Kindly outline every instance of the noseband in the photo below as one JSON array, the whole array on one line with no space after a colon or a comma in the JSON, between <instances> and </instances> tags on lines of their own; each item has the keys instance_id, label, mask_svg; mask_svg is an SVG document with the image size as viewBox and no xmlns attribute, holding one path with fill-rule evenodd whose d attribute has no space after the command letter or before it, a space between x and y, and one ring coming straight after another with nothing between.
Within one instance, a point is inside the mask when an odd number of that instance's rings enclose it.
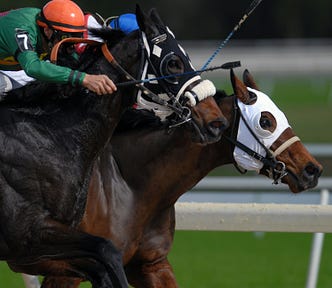
<instances>
[{"instance_id":1,"label":"noseband","mask_svg":"<svg viewBox=\"0 0 332 288\"><path fill-rule=\"evenodd\" d=\"M231 136L223 135L227 140L245 152L250 156L261 162L263 165L262 169L266 169L266 171L271 179L273 179L273 184L279 184L282 178L288 174L287 169L285 163L276 159L278 155L279 155L293 144L298 141L300 141L299 137L294 136L287 140L274 151L266 147L258 138L249 125L246 120L243 116L239 107L236 100L236 97L234 97L234 118ZM244 123L245 123L246 127L257 142L264 150L266 152L266 156L261 155L242 143L236 140L236 135L234 135L236 123L239 123L240 116ZM245 171L235 163L235 167L242 173L245 173Z\"/></svg>"},{"instance_id":2,"label":"noseband","mask_svg":"<svg viewBox=\"0 0 332 288\"><path fill-rule=\"evenodd\" d=\"M161 28L161 34L150 40L145 33L141 31L140 43L144 52L140 77L142 85L159 96L159 98L163 100L162 107L155 105L145 98L146 94L141 90L137 96L138 109L146 109L154 111L158 117L164 120L174 112L177 116L176 119L172 117L172 124L169 128L177 127L192 120L191 115L191 111L187 106L193 107L207 97L215 94L215 86L208 80L202 80L196 72L191 64L190 59L182 48L176 41L174 36L168 27ZM176 73L177 69L182 69L189 73ZM173 69L168 67L168 64L173 62ZM158 104L160 102L152 101Z\"/></svg>"}]
</instances>

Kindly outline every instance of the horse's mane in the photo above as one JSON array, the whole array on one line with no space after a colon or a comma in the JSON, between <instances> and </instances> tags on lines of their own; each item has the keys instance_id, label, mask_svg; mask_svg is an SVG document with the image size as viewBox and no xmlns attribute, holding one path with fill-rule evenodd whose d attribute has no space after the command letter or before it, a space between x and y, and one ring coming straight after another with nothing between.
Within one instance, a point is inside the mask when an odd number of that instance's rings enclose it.
<instances>
[{"instance_id":1,"label":"horse's mane","mask_svg":"<svg viewBox=\"0 0 332 288\"><path fill-rule=\"evenodd\" d=\"M141 109L128 108L123 114L117 127L114 133L118 134L132 130L149 129L155 130L156 129L161 129L167 127L167 123L160 120L160 118L156 117L152 111Z\"/></svg>"},{"instance_id":2,"label":"horse's mane","mask_svg":"<svg viewBox=\"0 0 332 288\"><path fill-rule=\"evenodd\" d=\"M83 92L83 89L78 87L76 88L69 85L42 82L38 81L33 81L35 82L30 83L23 87L9 91L4 96L3 94L0 103L1 106L5 106L13 108L39 108L43 109L47 106L54 106L58 103L73 97L78 94L79 89Z\"/></svg>"},{"instance_id":3,"label":"horse's mane","mask_svg":"<svg viewBox=\"0 0 332 288\"><path fill-rule=\"evenodd\" d=\"M151 129L153 130L167 128L169 124L168 120L163 122L157 117L155 115L152 111L141 109L128 108L123 114L117 127L115 133L119 134L127 131L145 129ZM228 97L227 93L223 90L217 90L216 95L215 93L214 98L218 105L219 105L223 98Z\"/></svg>"},{"instance_id":4,"label":"horse's mane","mask_svg":"<svg viewBox=\"0 0 332 288\"><path fill-rule=\"evenodd\" d=\"M230 97L229 96L224 90L217 90L215 96L214 94L214 98L217 104L219 105L222 99L226 97Z\"/></svg>"}]
</instances>

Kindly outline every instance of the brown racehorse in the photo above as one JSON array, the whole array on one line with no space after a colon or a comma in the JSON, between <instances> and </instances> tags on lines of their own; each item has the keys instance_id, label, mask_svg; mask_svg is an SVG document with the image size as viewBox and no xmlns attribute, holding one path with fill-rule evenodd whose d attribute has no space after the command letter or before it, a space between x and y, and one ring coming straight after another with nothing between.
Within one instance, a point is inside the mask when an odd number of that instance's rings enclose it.
<instances>
[{"instance_id":1,"label":"brown racehorse","mask_svg":"<svg viewBox=\"0 0 332 288\"><path fill-rule=\"evenodd\" d=\"M172 245L175 227L175 216L174 205L178 198L216 167L238 161L243 164L239 156L234 156L234 141L239 131L240 113L236 110L250 110L256 103L261 103L259 91L250 74L245 70L244 77L244 84L232 73L231 77L235 96L228 96L218 93L217 102L230 123L230 127L225 132L225 137L217 143L204 146L193 145L189 133L180 128L169 134L164 130L138 129L120 134L114 137L96 163L90 184L87 208L80 229L89 233L112 239L115 244L123 253L123 260L128 280L133 287L150 288L178 287L172 268L167 258ZM295 136L291 128L279 122L283 116L273 103L261 104L258 122L248 123L262 143L267 139L277 138L269 145L266 157L262 157L259 172L270 177L275 181L281 181L288 184L290 190L296 193L315 186L322 171L321 165L311 156L303 145ZM81 279L60 279L48 278L44 284L48 287L76 287ZM284 127L282 131L277 132L279 126ZM275 156L269 157L269 153L275 153ZM250 90L246 86L255 88ZM55 282L60 286L53 286ZM253 158L252 162L258 161Z\"/></svg>"},{"instance_id":2,"label":"brown racehorse","mask_svg":"<svg viewBox=\"0 0 332 288\"><path fill-rule=\"evenodd\" d=\"M17 91L12 91L0 106L0 162L0 260L6 261L14 271L31 274L76 277L83 277L90 281L94 287L102 288L111 287L127 287L127 281L122 263L122 256L111 240L89 234L78 230L77 226L81 222L85 209L91 173L96 159L110 139L123 111L134 103L137 87L119 88L116 93L99 97L85 89L45 83L35 83L30 87ZM108 29L100 29L100 36L106 41L103 45L88 47L79 61L79 70L94 74L106 74L116 82L127 81L129 75L138 75L147 57L143 52L141 31L145 36L144 41L163 53L168 54L178 50L177 55L163 62L163 75L175 70L181 73L193 69L186 54L178 45L174 36L161 22L156 11L147 15L138 8L137 17L141 29L127 36L122 33ZM198 140L217 141L221 135L222 114L214 99L202 93L200 99L188 108L184 110L186 95L191 95L204 81L196 74L193 80L182 83L176 79L171 84L164 81L163 87L168 90L168 96L172 99L172 93L178 93L177 110L193 111L190 123L195 122L195 131L199 131L200 136ZM154 55L154 61L151 65L158 73L158 60L164 60ZM116 58L110 57L112 53Z\"/></svg>"}]
</instances>

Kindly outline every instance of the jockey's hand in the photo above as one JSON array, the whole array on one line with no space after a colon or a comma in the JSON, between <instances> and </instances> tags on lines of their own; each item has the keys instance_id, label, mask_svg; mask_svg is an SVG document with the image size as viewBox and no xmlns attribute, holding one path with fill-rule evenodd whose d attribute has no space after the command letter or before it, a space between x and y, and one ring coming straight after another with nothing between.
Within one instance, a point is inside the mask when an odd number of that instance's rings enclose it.
<instances>
[{"instance_id":1,"label":"jockey's hand","mask_svg":"<svg viewBox=\"0 0 332 288\"><path fill-rule=\"evenodd\" d=\"M82 85L86 88L93 92L94 92L99 95L111 94L117 90L117 88L114 83L108 76L104 75L96 75L86 74L86 75L83 80Z\"/></svg>"}]
</instances>

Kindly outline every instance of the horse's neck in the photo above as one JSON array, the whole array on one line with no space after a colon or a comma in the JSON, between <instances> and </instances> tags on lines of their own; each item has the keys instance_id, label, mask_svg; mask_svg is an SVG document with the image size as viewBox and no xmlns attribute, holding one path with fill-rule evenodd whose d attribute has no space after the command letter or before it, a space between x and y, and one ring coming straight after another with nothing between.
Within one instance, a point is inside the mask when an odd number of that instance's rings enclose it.
<instances>
[{"instance_id":1,"label":"horse's neck","mask_svg":"<svg viewBox=\"0 0 332 288\"><path fill-rule=\"evenodd\" d=\"M154 131L144 131L115 137L112 141L114 155L124 179L137 195L142 199L148 197L162 203L167 204L174 202L184 193L195 185L212 170L217 167L223 165L228 164L233 162L232 152L233 148L231 144L224 138L216 143L204 146L192 142L191 137L191 133L188 129L180 128L168 135L164 130ZM224 132L229 135L233 125L234 117L233 103L234 97L226 97L221 99L220 106L224 114L230 123L230 127Z\"/></svg>"},{"instance_id":2,"label":"horse's neck","mask_svg":"<svg viewBox=\"0 0 332 288\"><path fill-rule=\"evenodd\" d=\"M176 201L178 197L189 189L203 177L205 172L201 170L201 161L205 160L200 156L204 146L191 142L191 132L183 128L179 128L171 134L167 134L164 130L160 131L136 133L132 136L115 137L112 141L114 155L119 166L124 179L139 199L144 199L149 196L150 202L161 203L167 205ZM135 141L130 141L130 138L135 138Z\"/></svg>"},{"instance_id":3,"label":"horse's neck","mask_svg":"<svg viewBox=\"0 0 332 288\"><path fill-rule=\"evenodd\" d=\"M90 183L89 198L87 210L91 209L91 215L96 209L96 204L100 214L105 215L112 211L112 223L116 226L121 217L114 216L122 213L123 207L118 203L125 203L126 215L137 212L134 207L140 207L150 213L144 213L145 218L165 207L171 207L178 198L192 187L213 169L221 165L232 163L232 146L224 138L217 143L204 146L192 143L190 132L183 128L179 128L171 134L167 134L165 130L152 131L147 129L142 131L124 133L113 137L110 143L104 150L95 166L93 177ZM224 101L222 105L223 111L228 119L232 122L232 101ZM107 225L101 230L111 229L112 225Z\"/></svg>"},{"instance_id":4,"label":"horse's neck","mask_svg":"<svg viewBox=\"0 0 332 288\"><path fill-rule=\"evenodd\" d=\"M107 141L109 141L113 133L123 111L128 107L133 104L134 100L135 87L132 86L120 88L114 95L106 95L95 101L92 108L90 110L90 114L94 116L100 122L93 128L94 123L90 123L92 126L92 133L96 134L98 139L100 148L104 148ZM138 34L130 38L131 45L124 44L121 42L113 46L110 52L116 56L116 61L121 65L121 69L126 70L129 74L136 75L140 65L141 57L141 52L138 46ZM96 67L104 67L102 72L110 77L115 83L119 82L123 82L127 80L126 75L118 68L114 68L104 57L100 57L97 61L87 69L87 72L97 73L99 71L95 71Z\"/></svg>"}]
</instances>

